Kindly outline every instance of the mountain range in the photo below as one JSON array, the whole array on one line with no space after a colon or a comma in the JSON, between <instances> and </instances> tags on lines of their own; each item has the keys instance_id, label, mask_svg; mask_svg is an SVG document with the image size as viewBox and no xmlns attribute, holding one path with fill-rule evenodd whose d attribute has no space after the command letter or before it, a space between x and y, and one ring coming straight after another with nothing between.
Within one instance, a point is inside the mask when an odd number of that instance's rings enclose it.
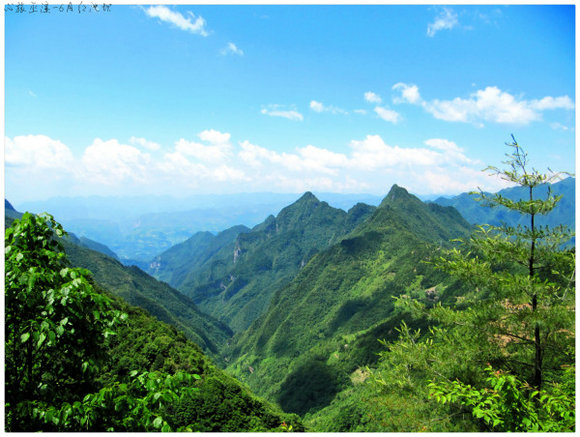
<instances>
[{"instance_id":1,"label":"mountain range","mask_svg":"<svg viewBox=\"0 0 580 437\"><path fill-rule=\"evenodd\" d=\"M92 270L95 282L130 304L140 306L161 321L168 323L198 345L232 376L248 385L252 392L278 405L286 412L300 415L308 429L319 431L383 430L367 413L366 407L383 416L392 414L366 382L384 346L377 339L396 340L401 323L406 321L411 329L429 330L430 324L425 320L412 319L396 303L399 296L411 296L428 306L451 302L466 291L463 283L434 268L430 261L438 256L442 248L452 247L454 239L466 237L475 229L475 224L521 224L521 217L480 206L467 194L425 202L395 184L378 206L357 203L346 211L331 206L310 192L252 227L237 225L218 232L198 232L154 257L141 268L124 266L105 245L72 234L63 242L72 264ZM542 225L564 224L573 228L575 224L575 178L569 178L550 186L553 193L564 196L556 211ZM522 189L507 189L498 193L513 200L528 196ZM6 224L20 214L5 200ZM540 198L548 189L540 186L535 193Z\"/></svg>"},{"instance_id":2,"label":"mountain range","mask_svg":"<svg viewBox=\"0 0 580 437\"><path fill-rule=\"evenodd\" d=\"M256 392L278 402L284 410L304 415L325 407L340 392L352 386L351 375L375 361L380 344L375 340L392 335L401 320L395 313L393 297L406 293L418 293L435 301L444 290L445 276L424 262L442 246L448 246L450 239L468 235L472 228L453 208L424 203L401 187L394 186L378 208L332 245L316 254L291 282L277 291L268 310L245 331L238 334L224 350L224 360L229 363L228 370L245 382Z\"/></svg>"},{"instance_id":3,"label":"mountain range","mask_svg":"<svg viewBox=\"0 0 580 437\"><path fill-rule=\"evenodd\" d=\"M524 222L525 218L516 212L510 211L503 207L488 208L476 200L481 194L464 193L450 198L439 197L432 202L444 206L454 206L467 221L473 224L487 224L498 226L503 222L512 226L530 224ZM556 226L562 224L575 230L575 178L569 177L551 184L544 184L535 188L534 194L536 198L545 198L549 188L554 196L563 196L555 209L547 216L539 215L536 219L536 223L541 226ZM514 201L528 198L529 194L521 187L514 187L500 190L497 194ZM493 194L485 191L483 194L489 197Z\"/></svg>"},{"instance_id":4,"label":"mountain range","mask_svg":"<svg viewBox=\"0 0 580 437\"><path fill-rule=\"evenodd\" d=\"M154 259L150 268L150 273L191 297L202 310L217 317L237 332L243 330L266 310L275 291L287 284L315 253L337 242L372 213L374 207L359 203L346 212L318 200L313 194L308 192L291 205L285 208L275 217L271 215L263 222L250 229L243 227L231 228L214 236L208 233L198 233L184 243L175 246Z\"/></svg>"},{"instance_id":5,"label":"mountain range","mask_svg":"<svg viewBox=\"0 0 580 437\"><path fill-rule=\"evenodd\" d=\"M174 245L184 241L198 231L217 232L242 223L249 227L260 223L269 214L276 214L284 207L296 199L296 195L287 193L242 193L233 195L198 195L180 198L164 196L104 197L99 196L77 197L57 197L42 201L29 201L16 204L19 210L37 213L48 212L58 218L68 231L76 234L81 238L85 237L107 245L125 265L136 265L144 269L152 258ZM322 193L325 199L337 207L347 209L359 201L375 204L380 203L381 197L366 194L356 195L330 193Z\"/></svg>"}]
</instances>

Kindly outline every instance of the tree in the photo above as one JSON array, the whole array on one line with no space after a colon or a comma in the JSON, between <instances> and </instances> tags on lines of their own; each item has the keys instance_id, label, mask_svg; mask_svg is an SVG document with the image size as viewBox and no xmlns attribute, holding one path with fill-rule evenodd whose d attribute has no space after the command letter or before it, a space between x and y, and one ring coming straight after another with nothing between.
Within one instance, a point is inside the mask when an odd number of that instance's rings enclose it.
<instances>
[{"instance_id":1,"label":"tree","mask_svg":"<svg viewBox=\"0 0 580 437\"><path fill-rule=\"evenodd\" d=\"M434 305L407 297L399 298L397 302L434 325L426 335L401 330L401 338L383 354L382 367L376 378L383 382L404 376L408 386L429 381L430 395L441 404L453 406L448 417L469 412L481 428L492 430L569 430L574 423L574 401L573 372L575 357L575 250L569 243L574 234L564 227L540 227L536 225L536 218L553 210L562 197L553 196L549 188L545 198L535 197L535 188L563 177L566 173L541 173L529 166L527 155L512 135L512 153L507 155L506 170L488 166L487 171L526 189L526 199L512 200L499 194L489 195L475 193L485 206L506 208L524 215L529 219L529 226L479 226L470 238L456 241L458 246L439 255L432 263L461 282L467 291L456 298L455 302Z\"/></svg>"},{"instance_id":2,"label":"tree","mask_svg":"<svg viewBox=\"0 0 580 437\"><path fill-rule=\"evenodd\" d=\"M545 362L549 355L558 356L555 344L562 341L570 346L573 336L568 328L573 327L573 313L569 311L574 305L575 250L563 250L564 245L572 239L573 233L563 227L536 227L535 220L538 215L547 214L554 209L562 197L553 195L549 189L545 199L534 198L534 188L561 178L564 173L541 174L534 168L530 169L526 153L512 136L513 142L507 145L514 149L505 162L509 167L504 170L489 166L486 170L504 179L527 189L529 198L515 201L498 194L487 196L480 192L480 198L485 205L492 207L501 206L525 215L529 218L529 226L481 226L468 242L463 242L467 250L462 251L456 250L439 259L438 266L467 281L476 287L487 291L487 298L483 305L492 312L495 337L504 336L502 340L532 349L528 366L532 369L531 377L527 378L532 385L538 389L542 388Z\"/></svg>"},{"instance_id":3,"label":"tree","mask_svg":"<svg viewBox=\"0 0 580 437\"><path fill-rule=\"evenodd\" d=\"M544 393L537 399L544 399L564 377L566 366L574 365L574 304L575 250L566 246L574 234L562 226L553 228L536 226L537 215L547 214L555 208L562 196L553 196L549 189L544 199L534 197L534 188L561 178L565 173L541 173L529 166L527 155L512 135L513 142L507 145L514 149L505 162L509 168L502 170L490 166L486 170L526 189L527 199L511 200L499 194L488 196L480 192L480 200L489 207L502 207L524 214L529 220L529 226L481 226L469 241L463 241L464 250L455 249L438 259L438 267L471 284L477 292L473 294L469 309L460 311L439 309L434 312L446 320L484 333L489 341L498 351L494 364L512 374L515 380L524 379L518 387L524 391L528 399L539 393ZM528 404L538 407L541 402L535 401ZM450 393L458 393L447 386ZM459 384L454 389L467 386Z\"/></svg>"},{"instance_id":4,"label":"tree","mask_svg":"<svg viewBox=\"0 0 580 437\"><path fill-rule=\"evenodd\" d=\"M94 387L93 381L100 364L105 357L103 342L107 336L114 334L113 328L126 316L110 307L111 301L105 295L95 292L89 280L89 272L79 268L71 268L56 237L61 237L65 234L61 226L49 215L36 216L25 212L20 220L16 220L5 232L5 372L6 428L11 431L25 430L34 425L29 421L33 409L39 406L80 399Z\"/></svg>"}]
</instances>

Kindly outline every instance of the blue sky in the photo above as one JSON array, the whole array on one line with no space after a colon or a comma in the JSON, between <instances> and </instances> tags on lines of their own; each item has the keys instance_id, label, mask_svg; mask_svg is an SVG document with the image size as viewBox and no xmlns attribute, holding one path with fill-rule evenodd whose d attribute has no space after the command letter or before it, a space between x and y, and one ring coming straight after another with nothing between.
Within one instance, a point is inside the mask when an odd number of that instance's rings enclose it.
<instances>
[{"instance_id":1,"label":"blue sky","mask_svg":"<svg viewBox=\"0 0 580 437\"><path fill-rule=\"evenodd\" d=\"M109 12L5 13L5 196L16 203L55 196L266 192L301 192L306 191L386 194L394 182L419 195L453 194L481 187L494 191L504 184L480 171L488 165L501 165L512 132L528 151L533 165L540 169L575 171L575 6L427 6L327 6L293 5L288 6L112 5Z\"/></svg>"}]
</instances>

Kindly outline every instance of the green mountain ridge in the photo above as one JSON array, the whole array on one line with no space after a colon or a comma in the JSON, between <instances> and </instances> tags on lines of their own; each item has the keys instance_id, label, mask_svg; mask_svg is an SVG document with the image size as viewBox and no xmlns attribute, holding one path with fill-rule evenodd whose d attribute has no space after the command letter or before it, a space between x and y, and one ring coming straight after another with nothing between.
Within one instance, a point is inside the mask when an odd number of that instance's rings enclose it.
<instances>
[{"instance_id":1,"label":"green mountain ridge","mask_svg":"<svg viewBox=\"0 0 580 437\"><path fill-rule=\"evenodd\" d=\"M224 349L224 360L230 363L228 370L245 382L257 393L278 402L284 410L300 414L313 413L326 407L338 393L352 388L351 375L360 368L373 362L380 346L376 338L393 337L402 317L394 311L394 297L405 293L418 293L426 299L438 300L445 287L446 276L422 262L437 252L439 245L447 246L449 239L467 235L472 227L452 208L426 204L402 188L395 185L374 213L335 244L315 255L290 283L277 291L268 310L245 331L237 334L230 345Z\"/></svg>"},{"instance_id":2,"label":"green mountain ridge","mask_svg":"<svg viewBox=\"0 0 580 437\"><path fill-rule=\"evenodd\" d=\"M241 228L225 231L214 238L197 234L185 243L160 255L153 262L156 278L168 278L169 284L192 298L199 308L228 324L235 331L242 331L266 309L274 292L288 283L316 252L322 250L337 241L367 217L375 207L356 205L347 212L332 207L320 201L309 191L283 210L275 217L271 215L263 222L248 231Z\"/></svg>"}]
</instances>

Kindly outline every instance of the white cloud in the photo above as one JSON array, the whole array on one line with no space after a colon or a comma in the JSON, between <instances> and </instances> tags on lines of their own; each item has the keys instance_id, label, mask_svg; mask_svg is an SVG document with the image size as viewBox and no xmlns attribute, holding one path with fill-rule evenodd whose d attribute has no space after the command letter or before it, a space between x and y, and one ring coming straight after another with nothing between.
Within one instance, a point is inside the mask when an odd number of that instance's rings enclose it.
<instances>
[{"instance_id":1,"label":"white cloud","mask_svg":"<svg viewBox=\"0 0 580 437\"><path fill-rule=\"evenodd\" d=\"M443 101L435 99L431 102L424 105L425 109L439 119L450 121L472 122L481 120L502 123L526 124L541 119L539 112L533 110L525 100L518 100L510 94L502 91L496 87L487 87L483 90L479 90L472 94L469 99L464 99L457 97L450 101Z\"/></svg>"},{"instance_id":2,"label":"white cloud","mask_svg":"<svg viewBox=\"0 0 580 437\"><path fill-rule=\"evenodd\" d=\"M434 139L429 139L423 142L430 147L442 151L443 153L441 162L451 162L467 164L473 165L471 164L483 165L481 162L472 160L467 157L464 153L463 149L457 146L455 142L447 140L448 139L432 138Z\"/></svg>"},{"instance_id":3,"label":"white cloud","mask_svg":"<svg viewBox=\"0 0 580 437\"><path fill-rule=\"evenodd\" d=\"M355 109L353 112L358 114L365 115L367 114L367 111L363 109Z\"/></svg>"},{"instance_id":4,"label":"white cloud","mask_svg":"<svg viewBox=\"0 0 580 437\"><path fill-rule=\"evenodd\" d=\"M24 137L6 138L6 180L11 189L50 195L50 187L66 195L115 193L120 194L155 191L160 193L191 189L213 192L234 191L261 191L265 189L285 192L311 190L345 192L365 192L386 193L392 184L396 183L417 194L444 193L464 191L480 186L484 189L496 188L498 182L486 179L481 171L482 164L467 157L462 148L453 141L443 138L431 138L416 146L388 145L380 135L370 135L350 142L348 147L343 153L310 144L288 151L282 151L256 145L247 140L231 145L231 134L212 129L199 132L195 140L180 138L168 152L157 148L154 159L146 147L149 142L141 137L131 137L132 145L120 143L117 139L102 140L97 138L85 149L80 158L75 158L67 146L58 141L42 135Z\"/></svg>"},{"instance_id":5,"label":"white cloud","mask_svg":"<svg viewBox=\"0 0 580 437\"><path fill-rule=\"evenodd\" d=\"M434 22L428 24L427 31L427 35L432 38L438 31L446 29L449 30L456 26L458 24L457 13L450 8L446 8L444 7L439 14L435 19Z\"/></svg>"},{"instance_id":6,"label":"white cloud","mask_svg":"<svg viewBox=\"0 0 580 437\"><path fill-rule=\"evenodd\" d=\"M380 104L382 101L381 97L373 92L369 91L367 92L365 92L364 97L367 102L376 104Z\"/></svg>"},{"instance_id":7,"label":"white cloud","mask_svg":"<svg viewBox=\"0 0 580 437\"><path fill-rule=\"evenodd\" d=\"M307 170L335 175L338 174L338 168L344 168L350 164L346 155L319 148L312 145L307 145L306 147L300 148L297 151L301 158L300 167Z\"/></svg>"},{"instance_id":8,"label":"white cloud","mask_svg":"<svg viewBox=\"0 0 580 437\"><path fill-rule=\"evenodd\" d=\"M557 130L567 131L570 129L565 125L564 124L557 122L553 122L555 123L551 123L550 126L552 129Z\"/></svg>"},{"instance_id":9,"label":"white cloud","mask_svg":"<svg viewBox=\"0 0 580 437\"><path fill-rule=\"evenodd\" d=\"M388 146L379 135L368 135L364 140L355 140L351 141L352 154L350 160L350 166L357 169L369 171L389 168L401 166L426 166L433 165L440 160L441 154L425 148L404 148L397 146Z\"/></svg>"},{"instance_id":10,"label":"white cloud","mask_svg":"<svg viewBox=\"0 0 580 437\"><path fill-rule=\"evenodd\" d=\"M205 20L200 16L196 16L192 12L188 11L189 18L184 17L181 13L172 10L165 6L158 5L156 6L151 6L144 10L149 17L158 18L162 21L169 23L179 28L179 29L204 36L208 36L208 33L205 28L206 24Z\"/></svg>"},{"instance_id":11,"label":"white cloud","mask_svg":"<svg viewBox=\"0 0 580 437\"><path fill-rule=\"evenodd\" d=\"M219 52L223 55L232 54L240 56L244 56L244 52L233 43L232 42L228 42L227 46Z\"/></svg>"},{"instance_id":12,"label":"white cloud","mask_svg":"<svg viewBox=\"0 0 580 437\"><path fill-rule=\"evenodd\" d=\"M303 115L298 112L294 109L283 109L278 105L270 105L266 108L263 108L261 111L262 114L274 117L279 117L286 118L290 120L299 121L303 121Z\"/></svg>"},{"instance_id":13,"label":"white cloud","mask_svg":"<svg viewBox=\"0 0 580 437\"><path fill-rule=\"evenodd\" d=\"M145 149L153 151L159 150L161 147L159 144L151 141L146 140L145 138L132 136L129 140L131 144L140 146L144 148Z\"/></svg>"},{"instance_id":14,"label":"white cloud","mask_svg":"<svg viewBox=\"0 0 580 437\"><path fill-rule=\"evenodd\" d=\"M538 111L558 109L565 109L572 110L575 106L571 99L567 96L553 97L548 96L538 100L534 100L530 101L530 107Z\"/></svg>"},{"instance_id":15,"label":"white cloud","mask_svg":"<svg viewBox=\"0 0 580 437\"><path fill-rule=\"evenodd\" d=\"M319 113L324 112L329 112L335 114L345 114L348 113L344 110L340 108L330 105L332 106L327 106L320 102L313 100L310 103L310 108L314 111Z\"/></svg>"},{"instance_id":16,"label":"white cloud","mask_svg":"<svg viewBox=\"0 0 580 437\"><path fill-rule=\"evenodd\" d=\"M420 94L416 85L410 85L400 82L392 86L393 90L401 90L401 97L395 97L393 100L394 103L408 103L415 104L420 102L421 98Z\"/></svg>"},{"instance_id":17,"label":"white cloud","mask_svg":"<svg viewBox=\"0 0 580 437\"><path fill-rule=\"evenodd\" d=\"M320 102L319 102L312 100L310 103L310 108L316 112L323 112L324 110L324 105Z\"/></svg>"},{"instance_id":18,"label":"white cloud","mask_svg":"<svg viewBox=\"0 0 580 437\"><path fill-rule=\"evenodd\" d=\"M32 90L28 90L28 94L32 97L36 98L37 96Z\"/></svg>"},{"instance_id":19,"label":"white cloud","mask_svg":"<svg viewBox=\"0 0 580 437\"><path fill-rule=\"evenodd\" d=\"M59 169L66 169L70 166L74 159L72 153L68 147L61 142L44 135L29 135L25 136L17 136L12 139L5 137L5 152L4 157L6 166L25 167L31 170L52 168Z\"/></svg>"},{"instance_id":20,"label":"white cloud","mask_svg":"<svg viewBox=\"0 0 580 437\"><path fill-rule=\"evenodd\" d=\"M387 108L377 106L373 109L378 115L381 118L386 121L396 124L401 119L400 114L395 111L391 110Z\"/></svg>"},{"instance_id":21,"label":"white cloud","mask_svg":"<svg viewBox=\"0 0 580 437\"><path fill-rule=\"evenodd\" d=\"M175 143L175 148L176 152L184 156L191 157L199 161L207 163L222 163L228 160L232 154L232 147L229 141L230 137L230 133L224 133L214 130L204 130L197 135L203 141L210 144L206 145L193 141L188 141L182 138Z\"/></svg>"},{"instance_id":22,"label":"white cloud","mask_svg":"<svg viewBox=\"0 0 580 437\"><path fill-rule=\"evenodd\" d=\"M208 142L212 144L221 145L229 145L229 143L231 136L229 133L223 133L213 129L208 129L210 130L205 130L199 133L198 136L201 140Z\"/></svg>"},{"instance_id":23,"label":"white cloud","mask_svg":"<svg viewBox=\"0 0 580 437\"><path fill-rule=\"evenodd\" d=\"M501 90L494 86L489 86L484 89L478 90L470 94L468 98L456 97L450 100L435 99L428 101L422 99L417 86L403 83L397 83L392 88L402 93L392 100L396 103L408 103L421 105L427 112L431 113L434 117L445 121L473 123L481 127L483 122L492 122L502 124L514 124L525 125L542 119L542 112L546 110L564 109L569 110L574 109L574 104L568 96L553 97L548 96L538 100L529 100L519 99L507 92Z\"/></svg>"},{"instance_id":24,"label":"white cloud","mask_svg":"<svg viewBox=\"0 0 580 437\"><path fill-rule=\"evenodd\" d=\"M459 148L454 142L444 139L439 139L435 138L433 139L427 139L424 143L431 147L441 150L445 152L459 153L463 153L463 149Z\"/></svg>"},{"instance_id":25,"label":"white cloud","mask_svg":"<svg viewBox=\"0 0 580 437\"><path fill-rule=\"evenodd\" d=\"M152 161L149 154L143 152L135 147L119 143L117 139L112 139L104 141L97 137L90 146L86 148L80 162L82 166L79 176L84 177L104 185L114 185L126 182L130 182L145 183L148 178L149 169L151 165Z\"/></svg>"}]
</instances>

